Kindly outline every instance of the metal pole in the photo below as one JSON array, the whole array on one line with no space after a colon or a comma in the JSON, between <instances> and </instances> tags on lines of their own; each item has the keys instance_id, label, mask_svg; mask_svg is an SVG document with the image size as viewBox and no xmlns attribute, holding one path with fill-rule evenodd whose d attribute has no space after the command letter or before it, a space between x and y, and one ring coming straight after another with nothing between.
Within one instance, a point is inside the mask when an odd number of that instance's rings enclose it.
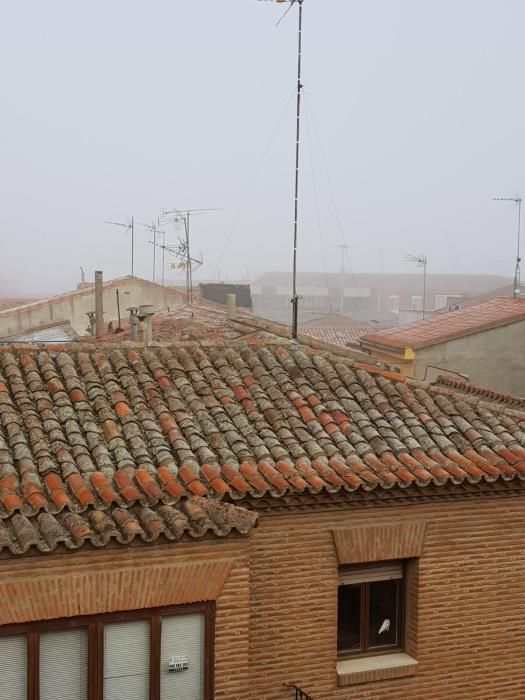
<instances>
[{"instance_id":1,"label":"metal pole","mask_svg":"<svg viewBox=\"0 0 525 700\"><path fill-rule=\"evenodd\" d=\"M192 273L191 266L190 243L190 212L188 211L186 215L185 225L186 231L186 273L187 295L187 303L192 304Z\"/></svg>"},{"instance_id":2,"label":"metal pole","mask_svg":"<svg viewBox=\"0 0 525 700\"><path fill-rule=\"evenodd\" d=\"M102 271L95 271L95 309L96 331L97 338L98 337L102 336L104 328L103 313L103 275Z\"/></svg>"},{"instance_id":3,"label":"metal pole","mask_svg":"<svg viewBox=\"0 0 525 700\"><path fill-rule=\"evenodd\" d=\"M117 311L118 315L118 328L120 331L121 327L121 322L120 305L119 294L119 290L117 287L116 292Z\"/></svg>"},{"instance_id":4,"label":"metal pole","mask_svg":"<svg viewBox=\"0 0 525 700\"><path fill-rule=\"evenodd\" d=\"M517 254L515 272L513 297L517 299L520 295L520 265L521 261L520 254L520 244L521 222L521 208L522 200L520 196L518 199L518 221L517 244Z\"/></svg>"},{"instance_id":5,"label":"metal pole","mask_svg":"<svg viewBox=\"0 0 525 700\"><path fill-rule=\"evenodd\" d=\"M426 285L427 263L427 257L425 256L424 260L424 264L423 268L424 272L423 281L423 297L422 312L423 310L422 318L425 319L425 311L426 289Z\"/></svg>"},{"instance_id":6,"label":"metal pole","mask_svg":"<svg viewBox=\"0 0 525 700\"><path fill-rule=\"evenodd\" d=\"M340 312L344 314L344 293L345 271L345 252L348 247L346 244L342 244L337 247L340 247L342 251L341 274L341 278L340 301Z\"/></svg>"},{"instance_id":7,"label":"metal pole","mask_svg":"<svg viewBox=\"0 0 525 700\"><path fill-rule=\"evenodd\" d=\"M156 226L155 222L152 223L153 233L153 269L152 280L155 284L156 264Z\"/></svg>"},{"instance_id":8,"label":"metal pole","mask_svg":"<svg viewBox=\"0 0 525 700\"><path fill-rule=\"evenodd\" d=\"M165 237L166 235L164 231L163 233L162 256L162 286L166 285L165 284Z\"/></svg>"},{"instance_id":9,"label":"metal pole","mask_svg":"<svg viewBox=\"0 0 525 700\"><path fill-rule=\"evenodd\" d=\"M293 278L292 301L292 338L297 339L298 333L298 308L297 279L297 245L298 223L299 170L300 140L301 92L302 94L301 72L302 46L302 18L303 0L298 0L299 8L298 31L298 63L297 96L296 131L296 149L295 172L295 195L294 218L293 257Z\"/></svg>"},{"instance_id":10,"label":"metal pole","mask_svg":"<svg viewBox=\"0 0 525 700\"><path fill-rule=\"evenodd\" d=\"M131 220L131 276L134 276L134 218L132 215Z\"/></svg>"}]
</instances>

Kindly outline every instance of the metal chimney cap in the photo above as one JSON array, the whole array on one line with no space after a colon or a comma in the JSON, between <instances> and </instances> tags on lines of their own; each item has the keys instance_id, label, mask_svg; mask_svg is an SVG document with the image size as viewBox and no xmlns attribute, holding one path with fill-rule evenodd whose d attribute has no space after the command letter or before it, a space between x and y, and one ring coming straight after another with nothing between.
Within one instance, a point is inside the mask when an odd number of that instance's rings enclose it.
<instances>
[{"instance_id":1,"label":"metal chimney cap","mask_svg":"<svg viewBox=\"0 0 525 700\"><path fill-rule=\"evenodd\" d=\"M139 316L150 316L154 314L154 306L150 304L146 304L144 305L140 305L138 310Z\"/></svg>"},{"instance_id":2,"label":"metal chimney cap","mask_svg":"<svg viewBox=\"0 0 525 700\"><path fill-rule=\"evenodd\" d=\"M139 308L135 306L130 306L132 307L127 307L127 309L126 310L131 313L137 314L139 310Z\"/></svg>"}]
</instances>

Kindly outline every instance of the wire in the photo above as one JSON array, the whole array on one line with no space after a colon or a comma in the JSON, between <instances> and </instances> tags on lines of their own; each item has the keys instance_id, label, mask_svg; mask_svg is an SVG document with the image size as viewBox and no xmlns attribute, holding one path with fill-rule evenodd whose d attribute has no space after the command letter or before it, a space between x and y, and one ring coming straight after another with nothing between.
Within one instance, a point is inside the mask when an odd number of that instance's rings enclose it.
<instances>
[{"instance_id":1,"label":"wire","mask_svg":"<svg viewBox=\"0 0 525 700\"><path fill-rule=\"evenodd\" d=\"M368 320L369 316L362 300L353 270L350 257L348 252L348 248L335 198L334 190L327 163L324 151L309 98L307 93L303 86L303 92L308 112L310 115L318 143L329 188L332 204L339 232L344 248L350 274L354 285L357 291L357 296L365 320Z\"/></svg>"},{"instance_id":2,"label":"wire","mask_svg":"<svg viewBox=\"0 0 525 700\"><path fill-rule=\"evenodd\" d=\"M308 110L306 113L306 126L308 145L309 156L312 178L314 201L316 210L317 218L318 231L320 243L322 260L326 286L329 288L329 284L324 243L323 237L320 211L318 198L313 159L313 154L311 140L309 116ZM331 295L329 297L330 312L333 312Z\"/></svg>"},{"instance_id":3,"label":"wire","mask_svg":"<svg viewBox=\"0 0 525 700\"><path fill-rule=\"evenodd\" d=\"M212 275L211 279L214 279L233 236L236 230L242 215L243 214L254 184L269 151L274 141L289 104L296 93L294 88L281 113L268 143L256 168L253 175L234 223L227 237Z\"/></svg>"}]
</instances>

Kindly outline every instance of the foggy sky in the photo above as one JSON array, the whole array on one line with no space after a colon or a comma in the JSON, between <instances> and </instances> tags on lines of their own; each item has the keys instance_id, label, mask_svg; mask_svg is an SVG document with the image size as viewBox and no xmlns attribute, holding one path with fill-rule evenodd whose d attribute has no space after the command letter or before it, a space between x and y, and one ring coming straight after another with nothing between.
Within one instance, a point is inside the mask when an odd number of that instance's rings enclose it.
<instances>
[{"instance_id":1,"label":"foggy sky","mask_svg":"<svg viewBox=\"0 0 525 700\"><path fill-rule=\"evenodd\" d=\"M237 279L268 269L289 269L291 258L295 88L296 7L276 29L284 5L254 0L92 0L88 3L68 0L0 0L0 193L0 293L50 293L74 287L82 264L89 278L100 267L108 278L129 274L129 236L104 224L105 219L150 221L163 208L221 207L225 210L193 219L194 252L204 251L205 264L197 276ZM489 272L513 276L516 211L512 204L491 202L491 197L525 192L524 1L514 0L304 0L304 83L309 107L303 125L299 269L338 271L343 237L347 243L353 271L414 271L403 259L406 252L428 254L430 272ZM137 229L136 274L151 278L151 253L146 230ZM285 106L284 116L232 235L232 229L256 169ZM338 227L324 165L324 154L343 231ZM221 261L220 254L230 234L231 239ZM318 195L321 232L314 196Z\"/></svg>"}]
</instances>

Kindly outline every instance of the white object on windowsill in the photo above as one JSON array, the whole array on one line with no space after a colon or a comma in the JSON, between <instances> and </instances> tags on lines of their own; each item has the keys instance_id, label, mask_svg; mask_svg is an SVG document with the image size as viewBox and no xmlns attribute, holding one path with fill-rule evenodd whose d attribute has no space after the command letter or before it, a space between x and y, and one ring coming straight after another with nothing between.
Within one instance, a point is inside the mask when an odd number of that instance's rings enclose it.
<instances>
[{"instance_id":1,"label":"white object on windowsill","mask_svg":"<svg viewBox=\"0 0 525 700\"><path fill-rule=\"evenodd\" d=\"M386 631L390 631L390 618L389 620L388 618L384 620L379 629L378 634L379 635Z\"/></svg>"}]
</instances>

